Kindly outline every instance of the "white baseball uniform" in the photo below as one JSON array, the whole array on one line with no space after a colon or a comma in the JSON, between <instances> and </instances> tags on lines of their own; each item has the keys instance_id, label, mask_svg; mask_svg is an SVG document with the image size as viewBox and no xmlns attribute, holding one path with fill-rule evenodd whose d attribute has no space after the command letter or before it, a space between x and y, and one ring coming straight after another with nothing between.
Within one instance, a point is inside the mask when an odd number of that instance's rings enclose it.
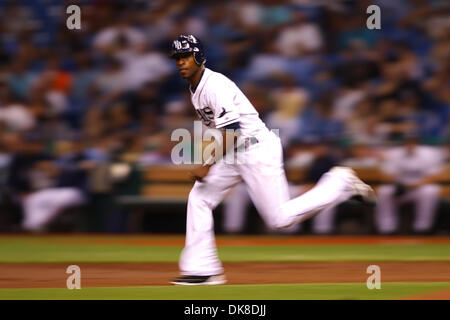
<instances>
[{"instance_id":1,"label":"white baseball uniform","mask_svg":"<svg viewBox=\"0 0 450 320\"><path fill-rule=\"evenodd\" d=\"M439 202L439 197L441 189L439 185L430 183L415 188L411 188L400 197L395 197L396 187L393 183L380 186L377 191L379 199L375 212L375 216L379 233L390 233L398 231L398 205L407 202L415 202L415 212L413 228L415 232L429 232L433 226ZM424 146L415 146L413 153L408 153L406 147L399 147L386 151L386 158L382 165L382 170L386 173L395 177L396 181L405 186L410 186L424 178L439 173L442 169L444 162L443 150L434 147Z\"/></svg>"},{"instance_id":2,"label":"white baseball uniform","mask_svg":"<svg viewBox=\"0 0 450 320\"><path fill-rule=\"evenodd\" d=\"M284 228L303 221L315 215L321 210L337 204L350 198L355 192L349 181L338 172L329 172L323 175L315 187L297 198L289 200L288 186L283 163L282 147L279 137L267 129L253 106L233 81L223 75L206 68L194 93L191 88L191 101L205 125L212 128L221 128L238 121L243 136L256 138L258 142L251 145L242 153L242 161L232 164L222 159L216 162L202 182L196 181L189 195L187 209L186 242L180 258L180 270L183 275L203 276L221 274L224 270L218 257L215 241L212 211L222 200L230 189L243 180L253 203L267 225L272 228Z\"/></svg>"}]
</instances>

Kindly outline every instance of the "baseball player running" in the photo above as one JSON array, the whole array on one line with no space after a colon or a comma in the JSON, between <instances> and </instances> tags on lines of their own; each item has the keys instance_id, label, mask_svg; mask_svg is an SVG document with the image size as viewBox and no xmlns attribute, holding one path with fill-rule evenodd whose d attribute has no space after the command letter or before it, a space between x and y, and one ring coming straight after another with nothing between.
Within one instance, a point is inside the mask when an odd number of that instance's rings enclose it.
<instances>
[{"instance_id":1,"label":"baseball player running","mask_svg":"<svg viewBox=\"0 0 450 320\"><path fill-rule=\"evenodd\" d=\"M203 165L191 171L192 178L196 181L189 195L187 207L187 220L185 246L181 254L179 265L181 276L171 282L176 285L216 285L226 283L224 269L218 257L214 234L212 210L220 203L230 189L243 180L247 186L249 194L255 206L267 225L272 228L285 228L310 218L322 210L338 204L354 196L361 196L366 199L374 199L373 190L359 179L351 169L343 167L335 167L323 175L314 188L299 197L290 200L283 162L282 147L279 137L268 129L259 117L257 111L235 83L223 75L205 67L206 58L201 42L192 35L182 35L172 42L171 58L175 60L181 77L189 82L192 102L203 123L208 127L220 129L223 134L223 154L206 160ZM243 161L231 164L223 157L233 146L226 145L225 140L226 129L239 130L241 136L246 142L246 147L241 156Z\"/></svg>"}]
</instances>

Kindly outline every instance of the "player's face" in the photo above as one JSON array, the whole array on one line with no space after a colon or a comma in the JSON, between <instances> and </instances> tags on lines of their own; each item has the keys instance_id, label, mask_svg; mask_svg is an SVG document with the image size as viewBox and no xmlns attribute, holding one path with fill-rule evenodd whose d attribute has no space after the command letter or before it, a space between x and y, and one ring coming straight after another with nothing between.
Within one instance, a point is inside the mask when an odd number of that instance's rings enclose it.
<instances>
[{"instance_id":1,"label":"player's face","mask_svg":"<svg viewBox=\"0 0 450 320\"><path fill-rule=\"evenodd\" d=\"M194 57L192 53L186 53L184 54L180 54L175 57L176 65L180 74L182 78L188 79L198 72L200 66L197 65L194 59Z\"/></svg>"}]
</instances>

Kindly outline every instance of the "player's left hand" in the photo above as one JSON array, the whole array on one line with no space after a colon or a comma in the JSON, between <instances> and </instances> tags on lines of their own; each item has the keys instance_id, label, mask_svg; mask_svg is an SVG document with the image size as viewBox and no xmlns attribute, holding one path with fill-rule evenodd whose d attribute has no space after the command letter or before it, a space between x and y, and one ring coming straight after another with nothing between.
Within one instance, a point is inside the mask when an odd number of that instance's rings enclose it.
<instances>
[{"instance_id":1,"label":"player's left hand","mask_svg":"<svg viewBox=\"0 0 450 320\"><path fill-rule=\"evenodd\" d=\"M194 169L189 173L190 177L193 181L198 181L202 182L204 177L208 174L210 167L209 165L204 165L206 166L201 166Z\"/></svg>"}]
</instances>

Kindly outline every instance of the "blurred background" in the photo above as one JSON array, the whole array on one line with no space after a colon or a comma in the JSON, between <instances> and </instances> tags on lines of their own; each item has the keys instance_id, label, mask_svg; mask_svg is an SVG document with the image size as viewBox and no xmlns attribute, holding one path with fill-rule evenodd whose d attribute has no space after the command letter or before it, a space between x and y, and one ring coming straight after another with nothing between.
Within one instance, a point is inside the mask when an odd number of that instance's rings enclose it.
<instances>
[{"instance_id":1,"label":"blurred background","mask_svg":"<svg viewBox=\"0 0 450 320\"><path fill-rule=\"evenodd\" d=\"M450 234L450 7L447 1L417 0L332 0L132 1L53 1L49 0L13 1L0 0L0 232L103 232L126 233L136 232L181 233L185 231L185 206L191 183L187 177L188 166L174 166L170 157L172 148L179 142L170 140L174 128L186 128L192 132L196 118L185 82L177 73L173 62L167 58L171 41L181 34L193 34L203 41L209 69L223 73L239 85L270 129L278 129L284 146L286 166L292 196L305 192L328 169L338 164L352 167L377 190L378 202L368 207L349 201L285 232L291 234ZM218 233L268 233L246 193L244 185L238 185L215 211L215 228ZM81 8L81 29L68 30L66 8L74 3ZM381 29L368 30L366 8L374 3L381 8Z\"/></svg>"}]
</instances>

